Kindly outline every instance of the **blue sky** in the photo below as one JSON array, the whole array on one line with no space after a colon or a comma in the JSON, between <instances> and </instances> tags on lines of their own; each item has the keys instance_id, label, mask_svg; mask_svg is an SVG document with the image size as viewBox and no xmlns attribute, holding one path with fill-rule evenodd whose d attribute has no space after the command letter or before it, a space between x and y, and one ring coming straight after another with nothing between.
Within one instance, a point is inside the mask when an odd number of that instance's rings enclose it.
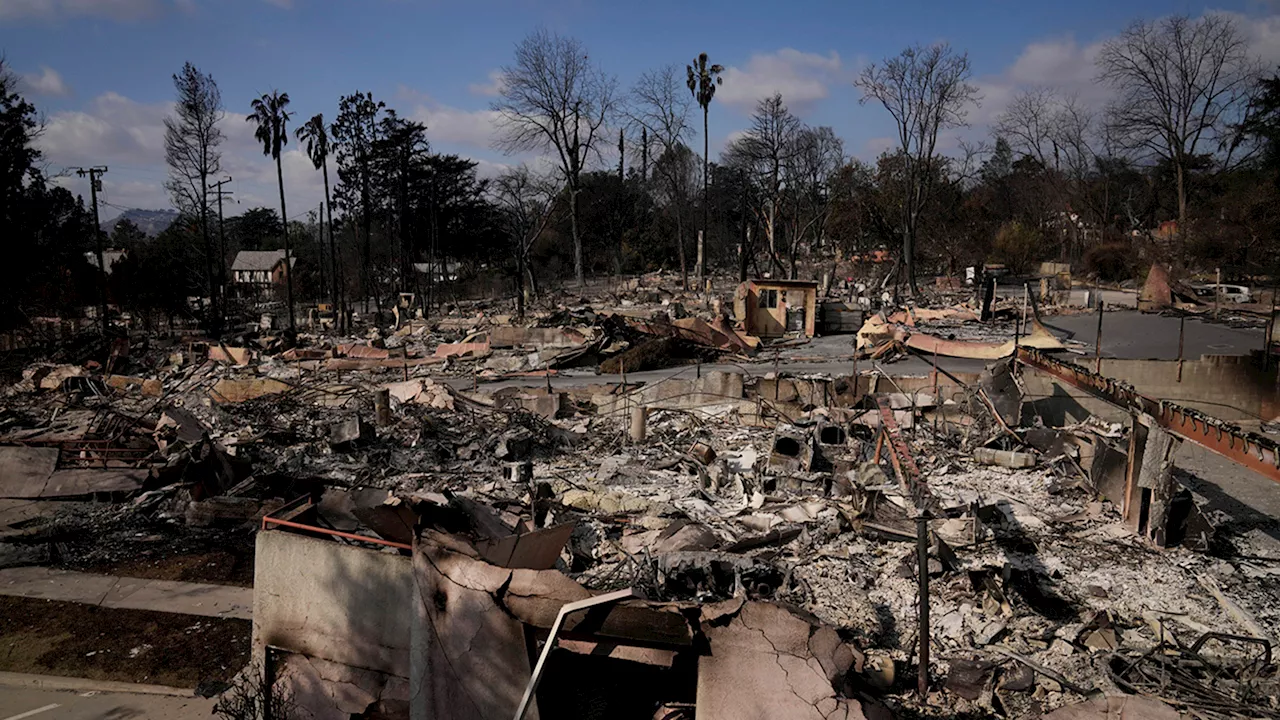
<instances>
[{"instance_id":1,"label":"blue sky","mask_svg":"<svg viewBox=\"0 0 1280 720\"><path fill-rule=\"evenodd\" d=\"M734 132L746 126L754 100L777 89L806 123L831 126L844 138L848 154L870 159L887 146L892 127L881 107L860 104L851 81L861 67L912 44L945 41L968 53L984 102L971 113L970 137L978 138L1016 90L1033 86L1054 86L1094 104L1103 102L1089 59L1098 45L1134 19L1218 11L1236 14L1257 55L1273 66L1280 60L1280 4L1255 0L1203 4L1151 0L1055 2L764 2L599 2L588 0L474 0L468 3L417 0L0 0L0 49L47 120L42 144L51 170L90 163L107 164L105 216L116 206L166 207L161 123L174 93L170 77L187 60L216 77L227 109L225 163L241 202L230 214L261 204L275 207L274 168L255 148L243 116L252 98L275 87L289 93L300 120L320 111L332 120L339 95L362 89L426 124L436 148L476 158L487 175L525 158L507 158L492 149L492 73L511 58L513 45L538 25L578 38L624 90L644 71L666 63L686 64L700 50L730 68L710 115L712 154ZM291 216L320 201L320 179L294 145L285 162ZM80 180L62 181L79 193Z\"/></svg>"}]
</instances>

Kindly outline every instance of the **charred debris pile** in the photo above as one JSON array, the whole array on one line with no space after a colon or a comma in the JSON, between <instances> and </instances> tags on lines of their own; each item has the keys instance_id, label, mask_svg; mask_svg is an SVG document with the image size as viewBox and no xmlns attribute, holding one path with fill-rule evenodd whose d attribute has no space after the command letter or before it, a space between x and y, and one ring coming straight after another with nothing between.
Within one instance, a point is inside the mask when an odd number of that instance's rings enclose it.
<instances>
[{"instance_id":1,"label":"charred debris pile","mask_svg":"<svg viewBox=\"0 0 1280 720\"><path fill-rule=\"evenodd\" d=\"M851 339L849 374L792 374L776 366L733 371L774 346L735 327L720 303L636 283L624 293L560 305L521 322L496 307L458 306L446 317L345 334L248 331L227 339L133 337L112 342L106 363L70 357L31 364L3 391L0 415L0 562L79 566L156 537L168 553L261 528L263 518L306 503L315 526L388 541L411 542L420 531L461 540L486 561L521 550L595 593L631 588L649 601L719 609L727 602L777 605L849 648L849 661L827 674L834 694L897 716L969 714L1015 717L1104 709L1121 694L1152 718L1169 709L1201 717L1280 717L1272 639L1280 637L1280 558L1261 557L1223 541L1170 460L1176 439L1151 424L1086 421L1053 428L1027 400L1018 353L999 338L959 337L945 323L963 323L967 309L908 310L873 315L856 337L862 366L856 376ZM894 377L873 361L889 354L956 355L955 345L990 364L980 376ZM1025 336L1046 351L1058 342L1035 322ZM690 366L660 379L626 377L678 364ZM918 693L922 647L928 648L924 695ZM927 583L929 623L921 624L921 587Z\"/></svg>"}]
</instances>

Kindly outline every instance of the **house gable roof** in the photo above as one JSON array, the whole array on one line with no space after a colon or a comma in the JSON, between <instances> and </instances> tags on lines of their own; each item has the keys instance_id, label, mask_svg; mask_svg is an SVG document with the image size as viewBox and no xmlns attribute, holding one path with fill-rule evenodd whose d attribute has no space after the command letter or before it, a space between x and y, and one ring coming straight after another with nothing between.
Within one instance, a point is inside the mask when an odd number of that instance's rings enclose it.
<instances>
[{"instance_id":1,"label":"house gable roof","mask_svg":"<svg viewBox=\"0 0 1280 720\"><path fill-rule=\"evenodd\" d=\"M264 251L242 250L236 256L232 266L232 271L271 271L284 260L285 254L284 250L272 250ZM296 256L292 256L290 265L295 265L297 260Z\"/></svg>"}]
</instances>

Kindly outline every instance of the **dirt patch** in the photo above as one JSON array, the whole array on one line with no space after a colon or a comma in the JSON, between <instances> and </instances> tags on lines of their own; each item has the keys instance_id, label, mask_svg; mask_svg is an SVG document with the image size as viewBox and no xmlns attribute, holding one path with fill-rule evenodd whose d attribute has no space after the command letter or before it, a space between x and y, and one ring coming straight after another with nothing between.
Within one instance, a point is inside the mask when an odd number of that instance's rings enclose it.
<instances>
[{"instance_id":1,"label":"dirt patch","mask_svg":"<svg viewBox=\"0 0 1280 720\"><path fill-rule=\"evenodd\" d=\"M251 621L235 619L217 619L169 613L105 608L90 605L16 597L0 597L0 670L192 688L204 681L227 681L247 663L250 655Z\"/></svg>"},{"instance_id":2,"label":"dirt patch","mask_svg":"<svg viewBox=\"0 0 1280 720\"><path fill-rule=\"evenodd\" d=\"M214 551L205 553L168 556L152 556L144 555L100 564L92 567L90 571L103 574L146 579L209 583L246 587L253 587L253 555L230 551Z\"/></svg>"}]
</instances>

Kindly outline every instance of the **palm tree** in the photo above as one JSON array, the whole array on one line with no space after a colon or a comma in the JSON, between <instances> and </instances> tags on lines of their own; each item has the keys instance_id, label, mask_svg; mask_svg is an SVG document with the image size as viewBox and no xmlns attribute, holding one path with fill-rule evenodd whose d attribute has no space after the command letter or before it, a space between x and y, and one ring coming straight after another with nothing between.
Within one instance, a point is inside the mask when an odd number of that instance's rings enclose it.
<instances>
[{"instance_id":1,"label":"palm tree","mask_svg":"<svg viewBox=\"0 0 1280 720\"><path fill-rule=\"evenodd\" d=\"M316 169L322 170L324 186L324 197L328 216L330 255L332 263L332 289L331 298L340 317L339 298L339 279L340 265L336 250L336 242L333 230L332 209L327 171L327 159L330 149L330 140L322 114L317 114L295 130L295 137L306 145L306 152Z\"/></svg>"},{"instance_id":2,"label":"palm tree","mask_svg":"<svg viewBox=\"0 0 1280 720\"><path fill-rule=\"evenodd\" d=\"M699 55L692 65L687 65L687 85L696 100L703 110L704 116L704 171L703 228L698 240L697 256L697 272L700 287L705 287L705 239L708 233L709 142L708 129L708 119L709 105L713 98L718 85L722 84L721 74L726 69L718 64L707 66L708 56L705 52Z\"/></svg>"},{"instance_id":3,"label":"palm tree","mask_svg":"<svg viewBox=\"0 0 1280 720\"><path fill-rule=\"evenodd\" d=\"M252 113L245 118L247 122L256 123L255 139L263 143L263 152L274 159L276 163L281 205L281 216L284 238L285 260L285 270L290 329L296 332L294 314L292 284L292 265L288 231L288 216L286 210L281 158L281 151L288 141L286 126L293 113L286 111L289 101L289 94L274 90L251 102Z\"/></svg>"}]
</instances>

